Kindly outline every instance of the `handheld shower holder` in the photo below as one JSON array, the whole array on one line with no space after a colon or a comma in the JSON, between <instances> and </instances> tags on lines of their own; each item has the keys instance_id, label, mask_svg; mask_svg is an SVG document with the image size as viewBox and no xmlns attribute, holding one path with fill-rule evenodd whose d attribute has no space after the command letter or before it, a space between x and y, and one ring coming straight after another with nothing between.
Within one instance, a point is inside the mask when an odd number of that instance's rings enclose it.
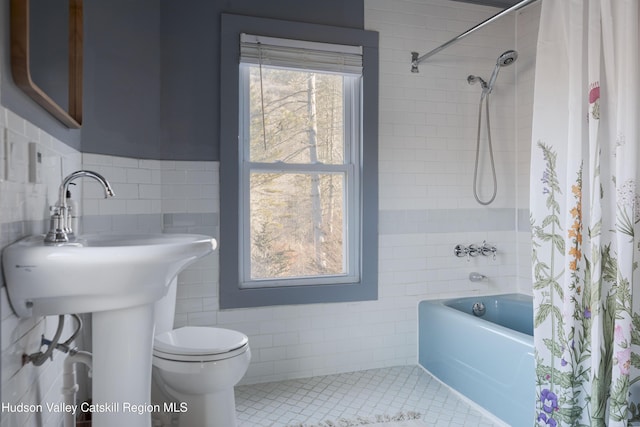
<instances>
[{"instance_id":1,"label":"handheld shower holder","mask_svg":"<svg viewBox=\"0 0 640 427\"><path fill-rule=\"evenodd\" d=\"M411 62L411 72L414 73L419 73L419 66L418 68L419 60L418 62L419 57L419 53L414 51L415 52L411 52L412 59Z\"/></svg>"},{"instance_id":2,"label":"handheld shower holder","mask_svg":"<svg viewBox=\"0 0 640 427\"><path fill-rule=\"evenodd\" d=\"M467 80L468 84L472 85L478 82L480 82L481 87L483 91L488 89L489 87L486 81L481 77L473 75L468 75Z\"/></svg>"}]
</instances>

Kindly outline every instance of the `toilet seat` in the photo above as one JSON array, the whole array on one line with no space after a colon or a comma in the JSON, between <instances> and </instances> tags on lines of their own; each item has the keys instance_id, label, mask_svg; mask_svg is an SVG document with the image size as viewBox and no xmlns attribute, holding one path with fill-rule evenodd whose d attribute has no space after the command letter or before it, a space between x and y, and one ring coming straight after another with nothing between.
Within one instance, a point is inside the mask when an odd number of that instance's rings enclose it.
<instances>
[{"instance_id":1,"label":"toilet seat","mask_svg":"<svg viewBox=\"0 0 640 427\"><path fill-rule=\"evenodd\" d=\"M203 362L221 360L233 357L243 353L248 349L248 338L240 332L221 328L187 326L157 335L154 340L153 356L170 361L195 362Z\"/></svg>"}]
</instances>

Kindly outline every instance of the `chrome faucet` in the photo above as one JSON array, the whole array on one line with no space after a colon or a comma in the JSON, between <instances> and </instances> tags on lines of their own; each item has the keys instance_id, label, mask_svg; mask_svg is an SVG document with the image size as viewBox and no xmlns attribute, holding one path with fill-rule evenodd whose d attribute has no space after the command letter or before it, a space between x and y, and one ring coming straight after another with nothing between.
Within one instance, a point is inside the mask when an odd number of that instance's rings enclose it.
<instances>
[{"instance_id":1,"label":"chrome faucet","mask_svg":"<svg viewBox=\"0 0 640 427\"><path fill-rule=\"evenodd\" d=\"M72 173L63 179L59 189L59 199L55 206L52 207L52 214L50 220L50 228L45 238L45 244L61 244L75 241L75 234L70 225L69 209L66 199L66 195L70 184L75 180L82 177L86 177L95 179L103 186L105 194L105 198L113 197L115 195L109 183L103 176L98 173L86 170L80 170Z\"/></svg>"}]
</instances>

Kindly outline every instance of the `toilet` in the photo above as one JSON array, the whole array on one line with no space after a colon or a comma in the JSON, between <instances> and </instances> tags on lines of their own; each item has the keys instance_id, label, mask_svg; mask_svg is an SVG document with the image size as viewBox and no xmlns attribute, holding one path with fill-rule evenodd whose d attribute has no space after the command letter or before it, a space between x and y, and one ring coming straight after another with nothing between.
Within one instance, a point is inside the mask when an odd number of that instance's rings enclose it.
<instances>
[{"instance_id":1,"label":"toilet","mask_svg":"<svg viewBox=\"0 0 640 427\"><path fill-rule=\"evenodd\" d=\"M159 405L162 411L154 416L154 426L175 426L176 413L179 427L236 427L234 387L245 374L250 361L251 355L247 337L239 332L222 328L189 326L173 329L177 285L175 278L170 285L168 294L155 304L156 328L152 361L153 369L152 402Z\"/></svg>"}]
</instances>

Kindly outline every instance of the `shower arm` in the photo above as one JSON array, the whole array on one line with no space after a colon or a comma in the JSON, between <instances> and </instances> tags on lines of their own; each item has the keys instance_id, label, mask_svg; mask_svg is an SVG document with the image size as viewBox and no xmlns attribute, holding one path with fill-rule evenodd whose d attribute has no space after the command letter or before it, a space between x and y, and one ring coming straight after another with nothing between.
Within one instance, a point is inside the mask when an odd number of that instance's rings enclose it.
<instances>
[{"instance_id":1,"label":"shower arm","mask_svg":"<svg viewBox=\"0 0 640 427\"><path fill-rule=\"evenodd\" d=\"M425 60L446 48L465 38L474 32L495 21L505 15L522 8L539 0L523 0L508 8L503 10L463 33L425 54L420 57L418 52L411 52L412 56L411 67L411 72L418 73L419 71L418 65Z\"/></svg>"}]
</instances>

